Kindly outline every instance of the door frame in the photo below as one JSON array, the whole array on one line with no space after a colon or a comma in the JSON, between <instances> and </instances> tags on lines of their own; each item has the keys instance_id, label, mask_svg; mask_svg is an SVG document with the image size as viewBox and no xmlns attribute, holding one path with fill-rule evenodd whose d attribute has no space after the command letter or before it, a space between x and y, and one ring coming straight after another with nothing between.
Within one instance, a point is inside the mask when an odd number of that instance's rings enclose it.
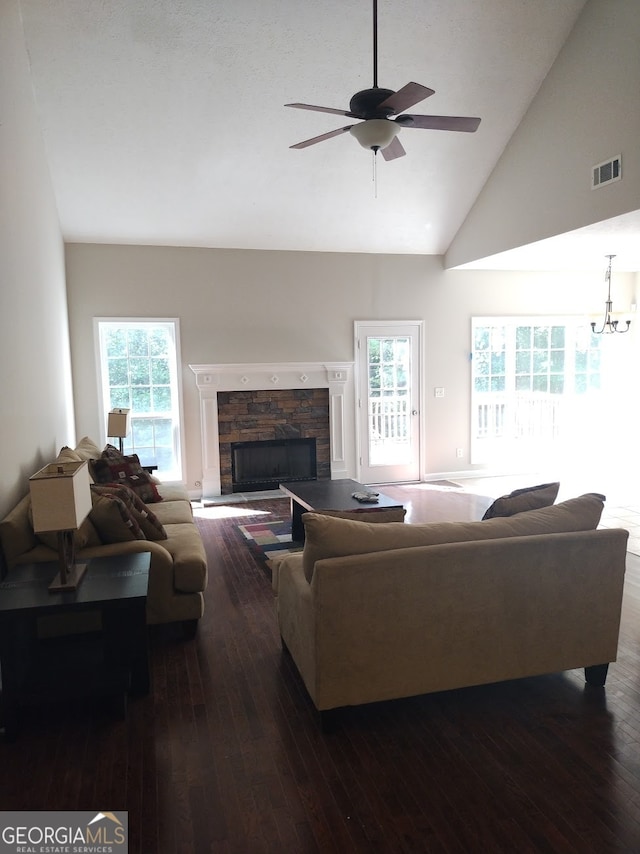
<instances>
[{"instance_id":1,"label":"door frame","mask_svg":"<svg viewBox=\"0 0 640 854\"><path fill-rule=\"evenodd\" d=\"M418 363L416 368L417 376L416 386L419 397L418 404L417 454L418 482L423 481L424 441L424 421L422 415L425 407L423 362L424 356L424 321L419 319L409 320L376 320L354 320L354 355L355 421L356 479L362 483L362 439L364 431L363 420L367 418L366 410L362 409L361 353L359 349L359 342L362 336L362 330L374 328L380 335L384 335L386 330L389 334L397 335L397 331L390 333L391 329L395 330L399 327L407 327L407 332L418 337L417 355Z\"/></svg>"}]
</instances>

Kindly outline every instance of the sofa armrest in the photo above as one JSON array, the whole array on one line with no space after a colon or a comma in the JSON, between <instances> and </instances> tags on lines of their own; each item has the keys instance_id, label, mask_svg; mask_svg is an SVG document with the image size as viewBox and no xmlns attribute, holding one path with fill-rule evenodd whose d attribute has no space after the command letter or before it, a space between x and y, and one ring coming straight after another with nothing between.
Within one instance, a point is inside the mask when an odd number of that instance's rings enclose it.
<instances>
[{"instance_id":1,"label":"sofa armrest","mask_svg":"<svg viewBox=\"0 0 640 854\"><path fill-rule=\"evenodd\" d=\"M317 695L316 676L316 617L312 592L304 574L301 560L292 560L300 555L293 555L280 563L277 593L277 610L280 633L283 642L291 654L296 664L310 695L314 700Z\"/></svg>"}]
</instances>

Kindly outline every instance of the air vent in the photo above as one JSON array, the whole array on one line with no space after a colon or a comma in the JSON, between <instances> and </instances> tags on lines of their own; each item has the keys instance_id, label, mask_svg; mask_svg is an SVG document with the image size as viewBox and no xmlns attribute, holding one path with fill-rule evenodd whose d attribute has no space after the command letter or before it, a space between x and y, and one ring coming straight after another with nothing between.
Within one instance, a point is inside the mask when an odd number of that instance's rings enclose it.
<instances>
[{"instance_id":1,"label":"air vent","mask_svg":"<svg viewBox=\"0 0 640 854\"><path fill-rule=\"evenodd\" d=\"M621 180L621 156L619 155L608 160L596 165L592 169L592 184L591 188L595 189L613 182Z\"/></svg>"}]
</instances>

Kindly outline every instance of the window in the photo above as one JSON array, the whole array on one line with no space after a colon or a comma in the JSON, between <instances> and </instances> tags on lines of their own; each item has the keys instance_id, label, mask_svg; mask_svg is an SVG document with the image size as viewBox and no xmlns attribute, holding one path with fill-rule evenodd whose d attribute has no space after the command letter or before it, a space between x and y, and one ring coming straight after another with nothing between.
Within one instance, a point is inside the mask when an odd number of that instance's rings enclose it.
<instances>
[{"instance_id":1,"label":"window","mask_svg":"<svg viewBox=\"0 0 640 854\"><path fill-rule=\"evenodd\" d=\"M100 359L100 383L106 423L106 413L113 408L130 408L131 431L124 441L124 453L137 453L143 464L157 464L159 476L165 479L182 479L180 431L180 398L178 378L178 320L108 320L98 319L97 323Z\"/></svg>"},{"instance_id":2,"label":"window","mask_svg":"<svg viewBox=\"0 0 640 854\"><path fill-rule=\"evenodd\" d=\"M593 335L582 319L516 318L480 318L472 319L472 463L481 463L516 458L523 462L534 453L549 454L550 448L570 439L578 417L585 414L601 387L601 336Z\"/></svg>"}]
</instances>

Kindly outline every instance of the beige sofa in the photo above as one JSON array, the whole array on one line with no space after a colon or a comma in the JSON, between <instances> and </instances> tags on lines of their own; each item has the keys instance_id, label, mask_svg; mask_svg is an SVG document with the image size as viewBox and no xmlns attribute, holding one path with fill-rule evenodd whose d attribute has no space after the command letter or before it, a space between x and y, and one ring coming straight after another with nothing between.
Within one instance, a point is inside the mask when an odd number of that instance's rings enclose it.
<instances>
[{"instance_id":1,"label":"beige sofa","mask_svg":"<svg viewBox=\"0 0 640 854\"><path fill-rule=\"evenodd\" d=\"M616 659L628 532L621 529L597 529L603 507L602 496L587 495L545 508L480 522L425 524L376 524L305 514L305 551L284 558L274 579L279 627L284 647L290 652L317 710L324 710L584 667L589 682L604 684L608 663Z\"/></svg>"},{"instance_id":2,"label":"beige sofa","mask_svg":"<svg viewBox=\"0 0 640 854\"><path fill-rule=\"evenodd\" d=\"M147 604L147 622L151 624L182 622L188 635L194 632L204 610L204 593L207 583L207 560L201 537L193 519L192 508L184 486L178 483L162 484L149 477L149 488L159 493L161 500L145 505L145 511L136 514L142 529L134 535L122 524L113 502L101 496L94 498L94 509L78 533L76 545L76 558L80 561L95 557L143 552L149 552L151 556ZM20 564L56 560L57 554L50 539L34 533L30 510L30 497L28 493L0 523L0 542L7 567L12 568ZM93 460L105 453L86 437L75 449L63 448L55 461Z\"/></svg>"}]
</instances>

